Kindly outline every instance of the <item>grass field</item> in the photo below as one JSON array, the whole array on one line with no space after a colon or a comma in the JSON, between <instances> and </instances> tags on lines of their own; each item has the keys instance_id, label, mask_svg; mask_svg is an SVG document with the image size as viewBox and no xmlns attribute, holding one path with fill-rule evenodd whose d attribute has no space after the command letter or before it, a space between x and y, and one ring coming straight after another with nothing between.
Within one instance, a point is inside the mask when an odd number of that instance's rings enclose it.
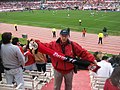
<instances>
[{"instance_id":1,"label":"grass field","mask_svg":"<svg viewBox=\"0 0 120 90\"><path fill-rule=\"evenodd\" d=\"M58 29L61 29L69 27L72 29L70 30L79 31L79 32L84 28L86 28L87 32L90 33L100 33L98 32L102 31L103 27L107 27L109 35L115 35L120 36L120 12L106 12L100 11L102 12L90 11L70 10L71 11L65 10L59 10L55 11L51 10L52 11L44 10L46 11L38 10L37 10L33 12L26 11L20 12L6 12L8 13L2 12L0 14L0 22L7 23L13 23L13 24L17 23L19 25L27 25L34 26L45 27L52 28L54 27ZM79 20L80 18L82 21L82 25L80 26L78 22ZM94 12L94 16L91 15L91 12ZM69 14L70 16L67 15Z\"/></svg>"}]
</instances>

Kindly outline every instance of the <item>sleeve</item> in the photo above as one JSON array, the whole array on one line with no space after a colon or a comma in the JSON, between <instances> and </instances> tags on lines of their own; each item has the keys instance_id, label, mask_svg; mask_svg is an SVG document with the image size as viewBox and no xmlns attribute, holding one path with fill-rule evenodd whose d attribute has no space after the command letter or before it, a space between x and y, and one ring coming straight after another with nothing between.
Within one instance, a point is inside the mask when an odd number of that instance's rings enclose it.
<instances>
[{"instance_id":1,"label":"sleeve","mask_svg":"<svg viewBox=\"0 0 120 90\"><path fill-rule=\"evenodd\" d=\"M20 63L20 65L24 66L25 64L25 58L21 51L20 50L18 46L16 49L17 57Z\"/></svg>"},{"instance_id":2,"label":"sleeve","mask_svg":"<svg viewBox=\"0 0 120 90\"><path fill-rule=\"evenodd\" d=\"M38 40L35 40L35 41L38 45L38 51L42 53L47 54L53 57L63 60L66 58L64 54L57 52L47 47Z\"/></svg>"},{"instance_id":3,"label":"sleeve","mask_svg":"<svg viewBox=\"0 0 120 90\"><path fill-rule=\"evenodd\" d=\"M94 62L95 61L95 57L93 55L83 48L78 44L74 42L73 41L74 49L73 47L75 55L79 57L84 60L89 60L87 61Z\"/></svg>"},{"instance_id":4,"label":"sleeve","mask_svg":"<svg viewBox=\"0 0 120 90\"><path fill-rule=\"evenodd\" d=\"M108 84L109 80L107 79L104 86L104 90L108 90Z\"/></svg>"}]
</instances>

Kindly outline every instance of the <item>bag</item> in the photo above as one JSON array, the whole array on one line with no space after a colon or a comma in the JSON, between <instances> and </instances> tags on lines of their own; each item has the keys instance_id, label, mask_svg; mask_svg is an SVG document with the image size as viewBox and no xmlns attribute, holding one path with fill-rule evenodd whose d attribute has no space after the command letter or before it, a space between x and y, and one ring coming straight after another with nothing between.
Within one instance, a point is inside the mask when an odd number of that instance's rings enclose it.
<instances>
[{"instance_id":1,"label":"bag","mask_svg":"<svg viewBox=\"0 0 120 90\"><path fill-rule=\"evenodd\" d=\"M76 58L77 62L78 60L78 64L76 65L74 65L74 73L77 73L77 71L82 70L88 70L88 66L89 66L91 62L86 60L83 60L77 57ZM73 53L76 57L76 55L74 49L74 47L73 42L71 42Z\"/></svg>"},{"instance_id":2,"label":"bag","mask_svg":"<svg viewBox=\"0 0 120 90\"><path fill-rule=\"evenodd\" d=\"M74 63L74 73L76 74L78 70L78 65L75 65ZM76 54L74 53L74 51L75 53L74 48L73 42L71 42L73 54ZM75 56L76 56L77 55L75 55Z\"/></svg>"},{"instance_id":3,"label":"bag","mask_svg":"<svg viewBox=\"0 0 120 90\"><path fill-rule=\"evenodd\" d=\"M78 65L75 65L74 63L74 73L76 74L78 70Z\"/></svg>"}]
</instances>

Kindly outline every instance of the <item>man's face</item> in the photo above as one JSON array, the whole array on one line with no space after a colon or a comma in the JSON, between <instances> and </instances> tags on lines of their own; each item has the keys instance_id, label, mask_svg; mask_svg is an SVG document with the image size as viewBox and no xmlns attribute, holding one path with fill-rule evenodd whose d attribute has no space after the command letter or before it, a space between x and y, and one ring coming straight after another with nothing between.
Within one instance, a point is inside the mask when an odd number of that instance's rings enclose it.
<instances>
[{"instance_id":1,"label":"man's face","mask_svg":"<svg viewBox=\"0 0 120 90\"><path fill-rule=\"evenodd\" d=\"M69 36L70 35L60 35L60 40L61 38L62 43L66 42Z\"/></svg>"}]
</instances>

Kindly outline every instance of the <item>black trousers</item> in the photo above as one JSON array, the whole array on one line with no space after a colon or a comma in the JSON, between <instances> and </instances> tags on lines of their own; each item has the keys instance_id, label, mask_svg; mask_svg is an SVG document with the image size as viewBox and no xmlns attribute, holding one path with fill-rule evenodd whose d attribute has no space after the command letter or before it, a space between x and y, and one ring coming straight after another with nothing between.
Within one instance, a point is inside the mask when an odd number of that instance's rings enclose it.
<instances>
[{"instance_id":1,"label":"black trousers","mask_svg":"<svg viewBox=\"0 0 120 90\"><path fill-rule=\"evenodd\" d=\"M17 31L17 26L15 26L15 30Z\"/></svg>"},{"instance_id":2,"label":"black trousers","mask_svg":"<svg viewBox=\"0 0 120 90\"><path fill-rule=\"evenodd\" d=\"M44 71L42 72L46 72L46 63L44 64L36 64L38 71L40 72Z\"/></svg>"},{"instance_id":3,"label":"black trousers","mask_svg":"<svg viewBox=\"0 0 120 90\"><path fill-rule=\"evenodd\" d=\"M101 43L102 45L102 38L100 36L98 43L99 45Z\"/></svg>"},{"instance_id":4,"label":"black trousers","mask_svg":"<svg viewBox=\"0 0 120 90\"><path fill-rule=\"evenodd\" d=\"M53 32L53 37L56 37L56 32Z\"/></svg>"}]
</instances>

